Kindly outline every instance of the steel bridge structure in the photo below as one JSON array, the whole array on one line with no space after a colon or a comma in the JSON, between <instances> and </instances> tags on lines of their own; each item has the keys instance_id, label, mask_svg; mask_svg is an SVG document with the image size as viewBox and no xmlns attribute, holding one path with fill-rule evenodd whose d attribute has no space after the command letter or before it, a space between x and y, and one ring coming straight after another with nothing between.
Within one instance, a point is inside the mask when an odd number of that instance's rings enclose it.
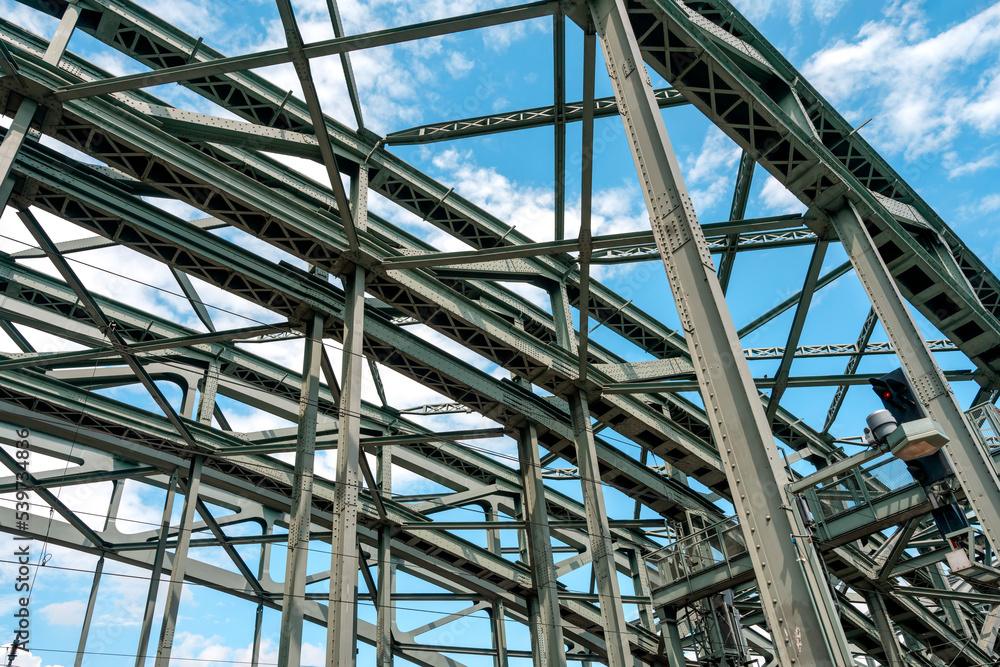
<instances>
[{"instance_id":1,"label":"steel bridge structure","mask_svg":"<svg viewBox=\"0 0 1000 667\"><path fill-rule=\"evenodd\" d=\"M111 663L89 637L110 561L147 573L149 584L133 664L172 665L185 585L223 593L253 628L251 665L262 665L261 636L277 634L279 667L301 666L305 624L325 629L327 666L355 665L359 643L374 647L374 664L434 667L593 664L615 667L710 665L970 667L997 664L1000 598L992 549L1000 544L1000 487L995 466L1000 436L1000 280L840 114L725 0L546 0L402 27L345 36L335 1L328 0L335 39L305 43L290 0L276 0L287 44L271 51L228 57L128 0L22 0L22 4L59 20L55 34L40 36L0 17L0 109L11 119L0 144L0 207L15 211L35 242L0 259L0 326L15 346L0 357L1 531L97 558L74 665ZM431 124L379 136L367 129L349 55L360 50L541 18L553 22L553 105ZM897 355L922 405L947 436L956 494L974 529L968 545L976 576L944 565L953 549L935 531L928 497L892 456L877 450L850 457L830 433L849 387L869 382L858 366L866 355ZM392 146L437 142L545 126L555 133L555 241L537 242L393 154ZM695 107L742 149L729 220L699 223L663 120L681 104ZM594 119L620 116L652 225L644 232L597 236L590 230ZM88 290L73 254L118 245L167 265L202 329ZM799 246L812 248L798 292L738 330L725 300L734 263L740 253ZM806 346L799 341L815 294L848 273L860 279L872 307L857 341ZM593 264L659 261L681 320L675 331L590 276ZM339 55L359 129L324 115L310 69L313 58ZM744 214L758 164L807 206L806 214L749 219ZM192 277L272 314L270 321L234 329L218 329ZM576 122L583 134L581 230L577 238L565 238L566 134ZM367 209L370 191L469 246L445 253ZM164 498L162 522L136 533L120 520L126 483L142 485ZM143 73L116 77L65 48L79 31L136 61ZM824 424L808 424L780 405L784 392L795 387L837 387ZM390 369L442 396L434 405L389 406L379 370ZM291 421L295 427L251 433L234 431L217 397ZM145 91L173 82L229 112L226 118L184 111ZM566 34L583 32L583 101L566 100ZM107 512L96 520L61 500L62 491L110 486ZM475 412L494 423L490 428L439 432L421 425L420 416ZM740 340L788 311L793 318L785 346L744 348ZM250 343L300 338L302 365L290 368L254 353ZM307 264L308 271L226 240L217 230L239 230ZM795 359L837 356L848 359L841 375L794 376ZM416 474L448 491L419 497L393 493L393 470ZM630 363L588 335L597 325L639 349L650 360ZM259 67L294 64L302 100L254 73ZM57 244L37 216L40 211L84 228L85 238ZM451 609L421 627L403 630L399 610L441 603ZM140 385L159 409L152 412L108 397L103 389ZM65 464L62 470L24 471L17 444L29 440L33 451ZM446 337L505 373L488 373L431 341L423 331ZM306 178L274 155L311 159L326 168L324 185ZM472 619L490 630L446 644L427 639ZM504 435L517 441L516 461L496 457L475 440ZM24 327L62 338L70 351L36 352ZM603 54L615 96L594 98L598 47ZM505 286L528 282L549 293L548 311ZM177 200L206 216L188 222L148 200ZM336 449L336 479L316 473L316 452ZM19 521L13 494L26 488L35 500L30 522ZM635 512L616 517L604 499L612 491L634 500ZM960 407L950 383L976 382L974 404ZM827 249L840 243L849 261L823 274ZM936 354L962 355L968 370L942 372ZM574 591L562 580L582 569L590 572L590 591ZM927 342L914 322L916 310L945 337ZM777 360L772 377L753 377L750 360ZM365 368L381 401L361 400ZM554 488L568 480L581 485L580 501ZM55 275L24 264L47 257ZM452 520L458 507L476 511L469 521ZM164 395L163 382L179 387L179 401ZM331 363L330 346L344 351L340 368ZM870 341L878 323L890 341ZM670 85L654 90L649 71Z\"/></svg>"}]
</instances>

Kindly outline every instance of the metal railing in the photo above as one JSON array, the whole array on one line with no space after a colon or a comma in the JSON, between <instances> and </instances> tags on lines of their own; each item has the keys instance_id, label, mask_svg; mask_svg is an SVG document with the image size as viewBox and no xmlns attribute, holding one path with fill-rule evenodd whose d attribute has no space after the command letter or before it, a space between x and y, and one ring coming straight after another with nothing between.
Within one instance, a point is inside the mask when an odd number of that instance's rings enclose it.
<instances>
[{"instance_id":1,"label":"metal railing","mask_svg":"<svg viewBox=\"0 0 1000 667\"><path fill-rule=\"evenodd\" d=\"M710 525L703 529L680 538L647 557L650 561L656 562L664 579L668 581L688 578L697 572L727 561L731 561L747 551L741 529L733 516Z\"/></svg>"},{"instance_id":2,"label":"metal railing","mask_svg":"<svg viewBox=\"0 0 1000 667\"><path fill-rule=\"evenodd\" d=\"M915 483L903 461L887 453L801 492L817 525L842 514L862 508ZM665 581L686 579L699 571L733 560L747 551L742 533L735 517L728 517L676 540L647 556L648 560L657 564ZM1000 448L1000 409L988 402L966 412L975 431L992 454L996 454Z\"/></svg>"},{"instance_id":3,"label":"metal railing","mask_svg":"<svg viewBox=\"0 0 1000 667\"><path fill-rule=\"evenodd\" d=\"M994 405L990 403L985 403L967 410L966 414L978 435L991 454L995 453L1000 447L1000 410Z\"/></svg>"},{"instance_id":4,"label":"metal railing","mask_svg":"<svg viewBox=\"0 0 1000 667\"><path fill-rule=\"evenodd\" d=\"M849 470L814 487L804 490L802 494L806 499L815 521L821 523L839 515L866 505L870 505L882 497L915 483L904 462L887 452L866 464Z\"/></svg>"}]
</instances>

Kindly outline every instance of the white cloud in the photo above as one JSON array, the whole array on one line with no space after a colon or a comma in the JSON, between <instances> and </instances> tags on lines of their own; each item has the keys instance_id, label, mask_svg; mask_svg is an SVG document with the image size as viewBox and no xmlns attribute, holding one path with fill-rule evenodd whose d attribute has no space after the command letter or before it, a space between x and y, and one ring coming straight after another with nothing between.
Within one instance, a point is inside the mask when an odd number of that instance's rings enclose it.
<instances>
[{"instance_id":1,"label":"white cloud","mask_svg":"<svg viewBox=\"0 0 1000 667\"><path fill-rule=\"evenodd\" d=\"M775 215L803 212L806 208L801 202L778 181L769 175L758 196L759 201L763 206L766 214Z\"/></svg>"},{"instance_id":2,"label":"white cloud","mask_svg":"<svg viewBox=\"0 0 1000 667\"><path fill-rule=\"evenodd\" d=\"M212 34L219 33L225 24L222 19L222 13L208 3L191 0L171 0L171 2L163 2L146 0L139 3L147 6L152 10L162 19L194 35Z\"/></svg>"},{"instance_id":3,"label":"white cloud","mask_svg":"<svg viewBox=\"0 0 1000 667\"><path fill-rule=\"evenodd\" d=\"M554 232L554 195L551 188L523 184L500 173L495 168L479 166L470 152L448 149L432 157L432 164L441 171L441 181L454 186L456 192L489 211L501 220L516 227L518 231L537 241L552 240ZM592 203L592 234L609 234L646 229L649 223L644 204L637 187L629 183L595 191ZM580 217L579 202L567 196L566 235L572 237L579 233ZM453 249L449 246L457 242L441 231L430 240L443 249Z\"/></svg>"},{"instance_id":4,"label":"white cloud","mask_svg":"<svg viewBox=\"0 0 1000 667\"><path fill-rule=\"evenodd\" d=\"M988 132L1000 126L1000 67L994 69L985 76L982 92L977 100L969 104L966 110L970 121L982 132Z\"/></svg>"},{"instance_id":5,"label":"white cloud","mask_svg":"<svg viewBox=\"0 0 1000 667\"><path fill-rule=\"evenodd\" d=\"M974 213L984 214L1000 212L1000 194L993 193L985 196L973 205L971 209Z\"/></svg>"},{"instance_id":6,"label":"white cloud","mask_svg":"<svg viewBox=\"0 0 1000 667\"><path fill-rule=\"evenodd\" d=\"M31 652L18 651L18 652L12 663L12 667L42 667L42 658L32 655ZM0 646L0 654L6 663L9 652L10 644ZM45 667L61 667L58 665L48 665Z\"/></svg>"},{"instance_id":7,"label":"white cloud","mask_svg":"<svg viewBox=\"0 0 1000 667\"><path fill-rule=\"evenodd\" d=\"M742 150L715 126L711 126L706 133L701 149L698 153L689 155L685 161L684 178L696 210L699 214L713 207L731 195L737 166Z\"/></svg>"},{"instance_id":8,"label":"white cloud","mask_svg":"<svg viewBox=\"0 0 1000 667\"><path fill-rule=\"evenodd\" d=\"M179 632L176 636L172 653L172 658L187 666L194 667L218 667L224 664L250 664L252 653L252 645L240 648L234 648L228 645L223 637L218 635L208 636L187 632ZM301 665L325 665L325 649L321 646L307 642L302 645ZM260 645L260 665L277 664L277 647L271 639L263 638Z\"/></svg>"},{"instance_id":9,"label":"white cloud","mask_svg":"<svg viewBox=\"0 0 1000 667\"><path fill-rule=\"evenodd\" d=\"M948 177L950 181L959 178L972 175L986 169L997 166L1000 162L1000 154L994 153L973 161L963 161L957 152L952 151L947 153L943 156L943 164L948 171Z\"/></svg>"},{"instance_id":10,"label":"white cloud","mask_svg":"<svg viewBox=\"0 0 1000 667\"><path fill-rule=\"evenodd\" d=\"M878 107L869 131L889 150L903 152L908 159L936 150L946 149L966 125L983 133L994 132L1000 125L1000 68L996 67L1000 38L1000 4L995 4L965 21L935 34L929 33L918 3L892 5L883 19L865 24L854 38L840 41L814 54L803 68L803 73L825 95L838 104L857 102L872 103L866 95L876 94ZM963 84L961 74L972 65L994 67L974 85Z\"/></svg>"},{"instance_id":11,"label":"white cloud","mask_svg":"<svg viewBox=\"0 0 1000 667\"><path fill-rule=\"evenodd\" d=\"M801 23L804 17L803 0L735 0L734 4L741 13L753 23L758 23L773 15L784 15L793 26ZM816 20L822 23L829 23L848 3L842 0L814 0L807 4Z\"/></svg>"},{"instance_id":12,"label":"white cloud","mask_svg":"<svg viewBox=\"0 0 1000 667\"><path fill-rule=\"evenodd\" d=\"M0 0L0 16L12 24L20 26L34 34L47 37L53 33L58 23L58 19L35 10L22 3L11 0Z\"/></svg>"},{"instance_id":13,"label":"white cloud","mask_svg":"<svg viewBox=\"0 0 1000 667\"><path fill-rule=\"evenodd\" d=\"M49 624L58 625L62 625L77 626L85 611L86 607L86 602L82 600L74 600L48 604L38 610L46 619Z\"/></svg>"},{"instance_id":14,"label":"white cloud","mask_svg":"<svg viewBox=\"0 0 1000 667\"><path fill-rule=\"evenodd\" d=\"M466 77L476 63L476 56L485 50L500 51L528 36L530 31L545 30L548 24L544 19L495 27L482 32L483 46L459 36L444 36L391 46L353 51L351 56L366 126L381 134L426 122L423 115L427 101L445 97L438 89L452 79ZM436 0L414 4L401 0L345 0L339 4L346 34L357 34L482 11L503 4L486 0ZM312 61L312 74L325 113L349 124L354 118L339 57L332 56ZM333 38L333 33L326 0L304 0L295 4L297 21L305 41L309 42ZM261 74L283 88L301 96L301 87L291 64L260 70ZM285 46L284 28L276 16L264 24L264 33L254 46L255 51ZM481 103L494 95L493 84L486 82L487 95L474 92L467 98ZM471 114L459 107L452 112L457 117Z\"/></svg>"},{"instance_id":15,"label":"white cloud","mask_svg":"<svg viewBox=\"0 0 1000 667\"><path fill-rule=\"evenodd\" d=\"M475 61L469 58L462 51L453 51L448 58L445 63L446 68L453 78L464 78L475 66Z\"/></svg>"}]
</instances>

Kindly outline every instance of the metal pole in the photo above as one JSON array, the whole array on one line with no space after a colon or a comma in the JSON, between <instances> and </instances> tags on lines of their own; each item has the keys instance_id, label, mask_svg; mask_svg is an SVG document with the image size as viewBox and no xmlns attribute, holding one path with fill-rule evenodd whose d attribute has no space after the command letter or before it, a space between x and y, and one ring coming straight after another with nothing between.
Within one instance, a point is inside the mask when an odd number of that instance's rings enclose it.
<instances>
[{"instance_id":1,"label":"metal pole","mask_svg":"<svg viewBox=\"0 0 1000 667\"><path fill-rule=\"evenodd\" d=\"M783 493L788 479L756 389L699 224L665 128L623 0L592 0L590 5L652 223L654 237L667 274L691 354L705 406L732 493L734 505L754 567L764 614L770 628L779 662L783 667L849 665L853 659L816 555L810 543L800 550L794 540L806 531Z\"/></svg>"},{"instance_id":2,"label":"metal pole","mask_svg":"<svg viewBox=\"0 0 1000 667\"><path fill-rule=\"evenodd\" d=\"M92 585L83 621L74 667L82 667L87 642L94 611L98 591L105 560L104 556L101 556L96 566Z\"/></svg>"},{"instance_id":3,"label":"metal pole","mask_svg":"<svg viewBox=\"0 0 1000 667\"><path fill-rule=\"evenodd\" d=\"M561 11L553 14L553 69L554 103L553 110L554 124L554 175L555 179L554 198L554 240L562 240L565 236L566 137L565 106L565 17Z\"/></svg>"},{"instance_id":4,"label":"metal pole","mask_svg":"<svg viewBox=\"0 0 1000 667\"><path fill-rule=\"evenodd\" d=\"M301 655L301 642L305 603L305 589L312 503L312 496L322 349L324 315L314 312L307 320L306 341L303 360L303 375L300 399L294 478L295 482L291 505L285 577L277 662L279 667L299 667Z\"/></svg>"},{"instance_id":5,"label":"metal pole","mask_svg":"<svg viewBox=\"0 0 1000 667\"><path fill-rule=\"evenodd\" d=\"M0 190L0 212L6 207L13 187L13 178L10 174L20 148L27 134L31 122L38 107L37 103L30 99L23 98L0 146L0 182L3 186Z\"/></svg>"},{"instance_id":6,"label":"metal pole","mask_svg":"<svg viewBox=\"0 0 1000 667\"><path fill-rule=\"evenodd\" d=\"M577 460L581 481L592 556L592 571L595 577L608 657L608 667L624 667L631 664L628 648L628 628L625 620L614 558L614 547L603 496L595 444L591 428L589 409L584 392L578 389L570 399L570 409L577 449Z\"/></svg>"},{"instance_id":7,"label":"metal pole","mask_svg":"<svg viewBox=\"0 0 1000 667\"><path fill-rule=\"evenodd\" d=\"M869 609L869 613L876 626L886 659L886 667L904 667L900 651L900 645L895 632L892 628L890 619L883 600L878 591L864 592L865 601Z\"/></svg>"},{"instance_id":8,"label":"metal pole","mask_svg":"<svg viewBox=\"0 0 1000 667\"><path fill-rule=\"evenodd\" d=\"M980 445L949 385L914 320L864 224L863 219L852 203L848 202L846 206L830 217L831 221L897 354L919 400L931 418L938 422L950 440L945 451L990 544L995 548L1000 544L1000 479L988 454Z\"/></svg>"},{"instance_id":9,"label":"metal pole","mask_svg":"<svg viewBox=\"0 0 1000 667\"><path fill-rule=\"evenodd\" d=\"M135 667L144 667L153 619L163 562L168 538L179 471L175 469L170 478L167 487L167 492L161 522L161 528L159 534L150 577L150 583L140 631L140 639L136 655Z\"/></svg>"},{"instance_id":10,"label":"metal pole","mask_svg":"<svg viewBox=\"0 0 1000 667\"><path fill-rule=\"evenodd\" d=\"M251 667L258 667L260 659L260 651L262 635L263 612L264 610L263 598L258 603L255 615L254 624L254 630L251 653ZM260 546L260 552L257 578L259 580L263 579L264 575L268 570L270 544L266 542L262 542ZM265 531L265 535L270 533L272 529L271 524L267 524Z\"/></svg>"},{"instance_id":11,"label":"metal pole","mask_svg":"<svg viewBox=\"0 0 1000 667\"><path fill-rule=\"evenodd\" d=\"M260 658L260 650L262 631L263 609L263 604L261 601L257 606L255 616L251 660L251 667L258 667Z\"/></svg>"},{"instance_id":12,"label":"metal pole","mask_svg":"<svg viewBox=\"0 0 1000 667\"><path fill-rule=\"evenodd\" d=\"M686 663L682 645L677 617L677 611L676 607L665 607L662 612L661 634L663 642L663 653L667 659L667 664L671 667L685 667Z\"/></svg>"},{"instance_id":13,"label":"metal pole","mask_svg":"<svg viewBox=\"0 0 1000 667\"><path fill-rule=\"evenodd\" d=\"M643 558L639 549L635 548L628 551L628 555L634 594L638 596L650 597L651 591L646 562ZM650 603L643 603L638 605L639 617L639 624L653 632L654 626L653 611L650 598Z\"/></svg>"},{"instance_id":14,"label":"metal pole","mask_svg":"<svg viewBox=\"0 0 1000 667\"><path fill-rule=\"evenodd\" d=\"M586 395L580 388L567 397L577 452L577 464L580 475L592 558L592 569L598 592L609 667L624 667L631 664L628 654L628 629L624 616L617 576L612 538L600 478L596 450ZM571 349L572 343L569 305L564 285L550 294L558 344L567 349Z\"/></svg>"},{"instance_id":15,"label":"metal pole","mask_svg":"<svg viewBox=\"0 0 1000 667\"><path fill-rule=\"evenodd\" d=\"M537 430L534 424L529 423L521 429L521 436L518 440L518 454L522 478L523 508L528 548L528 558L535 589L535 599L531 607L530 626L534 664L538 667L566 667L565 650L558 595L557 580L554 566L548 517L544 496L544 485L538 447Z\"/></svg>"},{"instance_id":16,"label":"metal pole","mask_svg":"<svg viewBox=\"0 0 1000 667\"><path fill-rule=\"evenodd\" d=\"M377 667L392 667L394 662L392 629L394 622L394 609L392 601L392 594L394 587L394 573L395 567L392 563L390 527L384 526L379 529L377 546L378 554L377 588L378 598L376 646ZM377 475L381 494L385 497L390 496L392 491L391 468L393 446L379 447L377 454Z\"/></svg>"},{"instance_id":17,"label":"metal pole","mask_svg":"<svg viewBox=\"0 0 1000 667\"><path fill-rule=\"evenodd\" d=\"M362 373L364 365L363 347L364 329L364 301L366 270L357 264L345 277L345 297L343 366L337 456L337 474L334 501L327 643L327 667L347 667L356 664L356 590L359 565L357 539L358 495L361 482L359 457L363 455L360 445ZM367 170L363 165L352 183L352 205L358 229L366 228L367 212Z\"/></svg>"},{"instance_id":18,"label":"metal pole","mask_svg":"<svg viewBox=\"0 0 1000 667\"><path fill-rule=\"evenodd\" d=\"M490 612L493 648L495 652L494 657L494 667L508 667L507 646L505 619L505 607L502 599L497 598L492 601ZM502 553L502 543L499 531L488 531L487 537L489 550L500 557ZM495 505L491 505L489 509L489 516L486 517L487 521L500 521Z\"/></svg>"},{"instance_id":19,"label":"metal pole","mask_svg":"<svg viewBox=\"0 0 1000 667\"><path fill-rule=\"evenodd\" d=\"M197 407L196 400L197 396L196 387L189 384L185 383L182 392L181 407L179 411L180 415L187 419L193 419L195 415L195 411Z\"/></svg>"},{"instance_id":20,"label":"metal pole","mask_svg":"<svg viewBox=\"0 0 1000 667\"><path fill-rule=\"evenodd\" d=\"M204 457L196 454L191 463L185 497L174 554L171 565L171 574L161 628L160 638L154 667L169 667L186 566L189 545L194 522Z\"/></svg>"}]
</instances>

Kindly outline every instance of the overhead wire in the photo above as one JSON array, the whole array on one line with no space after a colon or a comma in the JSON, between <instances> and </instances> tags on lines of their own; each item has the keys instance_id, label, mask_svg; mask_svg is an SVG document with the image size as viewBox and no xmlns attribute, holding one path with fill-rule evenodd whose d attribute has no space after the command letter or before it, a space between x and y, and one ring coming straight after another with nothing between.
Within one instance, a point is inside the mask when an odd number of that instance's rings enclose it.
<instances>
[{"instance_id":1,"label":"overhead wire","mask_svg":"<svg viewBox=\"0 0 1000 667\"><path fill-rule=\"evenodd\" d=\"M181 580L180 585L227 593L248 594L247 588L238 588L216 584L210 584L187 580ZM440 611L422 608L415 608L393 604L388 607L398 611L420 612L444 616L449 616L455 613L451 611ZM300 595L293 594L286 596L282 593L263 597L266 601L275 602L286 597L297 598L319 601L307 593ZM149 577L124 573L108 572L104 571L102 577L107 576L148 581ZM63 566L45 566L55 570L92 574L93 570ZM355 599L354 603L376 608L379 606L372 600L364 600L359 597ZM491 616L473 616L474 612L462 616L466 618L478 618L486 620L492 620ZM17 564L17 561L0 559L0 563L7 564ZM559 591L575 595L584 595L587 593L572 591ZM352 601L341 599L333 599L333 603L346 603ZM623 604L636 605L642 603L636 602L623 602ZM483 595L484 600L488 600L490 596ZM631 634L626 631L621 633L626 635ZM450 602L445 599L439 602ZM599 600L601 595L597 594Z\"/></svg>"}]
</instances>

